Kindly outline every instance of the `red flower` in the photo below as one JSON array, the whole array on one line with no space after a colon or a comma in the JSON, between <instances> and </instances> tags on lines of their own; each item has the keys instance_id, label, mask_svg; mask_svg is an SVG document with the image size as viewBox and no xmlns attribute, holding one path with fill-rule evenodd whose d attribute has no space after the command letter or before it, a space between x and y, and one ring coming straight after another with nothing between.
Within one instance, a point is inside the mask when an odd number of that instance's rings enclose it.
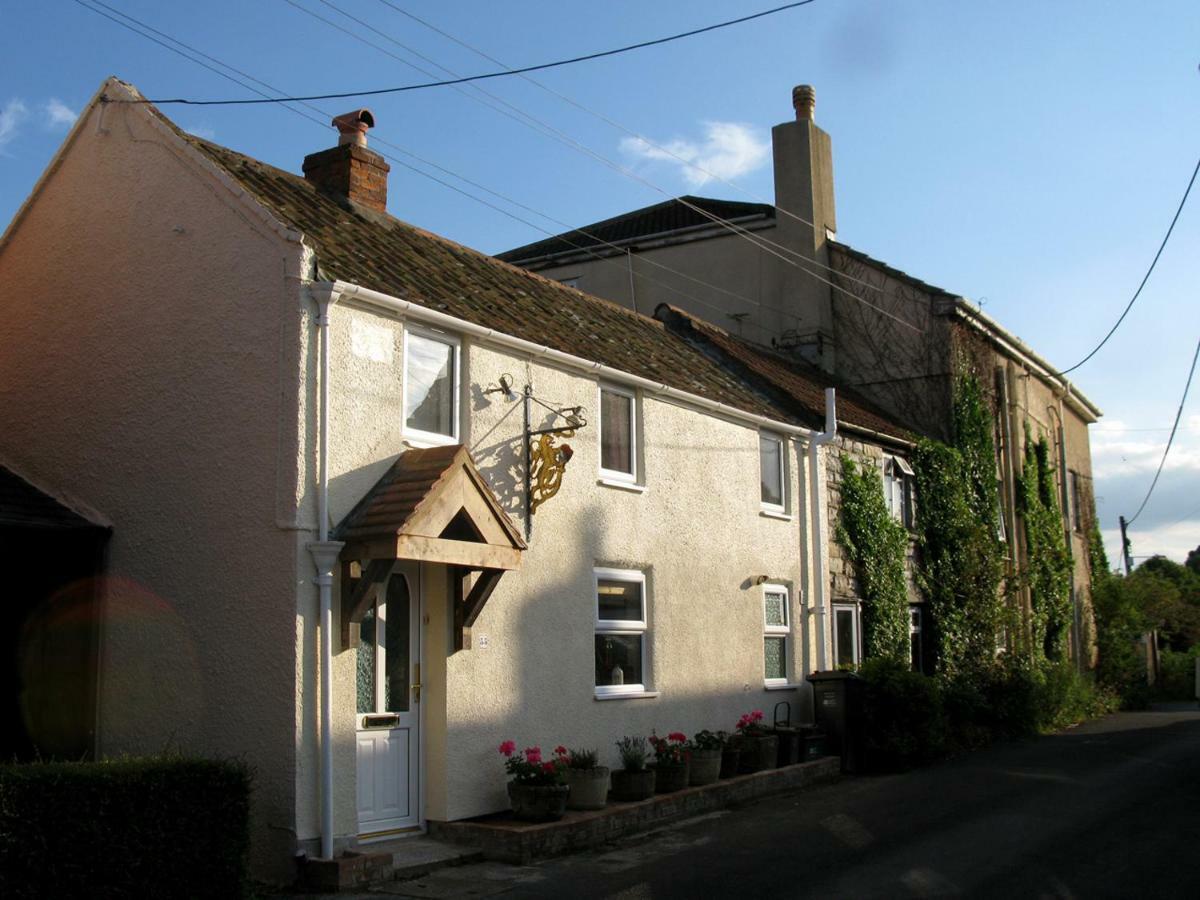
<instances>
[{"instance_id":1,"label":"red flower","mask_svg":"<svg viewBox=\"0 0 1200 900\"><path fill-rule=\"evenodd\" d=\"M551 762L547 762L542 764L542 770L549 774L553 774L555 771L555 764Z\"/></svg>"},{"instance_id":2,"label":"red flower","mask_svg":"<svg viewBox=\"0 0 1200 900\"><path fill-rule=\"evenodd\" d=\"M687 739L685 734L678 732L673 732L668 735L669 740L681 743L686 742Z\"/></svg>"},{"instance_id":3,"label":"red flower","mask_svg":"<svg viewBox=\"0 0 1200 900\"><path fill-rule=\"evenodd\" d=\"M499 747L499 752L506 756L510 756L516 750L516 745L514 741L510 740L505 740Z\"/></svg>"},{"instance_id":4,"label":"red flower","mask_svg":"<svg viewBox=\"0 0 1200 900\"><path fill-rule=\"evenodd\" d=\"M536 765L541 762L541 751L539 747L533 747L525 749L525 756L529 763Z\"/></svg>"},{"instance_id":5,"label":"red flower","mask_svg":"<svg viewBox=\"0 0 1200 900\"><path fill-rule=\"evenodd\" d=\"M560 745L555 748L555 754L559 756L566 756L568 753L567 747Z\"/></svg>"}]
</instances>

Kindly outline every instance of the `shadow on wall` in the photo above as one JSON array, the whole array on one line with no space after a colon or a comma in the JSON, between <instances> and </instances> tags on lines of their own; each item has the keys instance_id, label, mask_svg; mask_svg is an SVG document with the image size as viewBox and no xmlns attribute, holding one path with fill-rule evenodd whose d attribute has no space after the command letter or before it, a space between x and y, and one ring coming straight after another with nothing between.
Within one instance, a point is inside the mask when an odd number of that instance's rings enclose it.
<instances>
[{"instance_id":1,"label":"shadow on wall","mask_svg":"<svg viewBox=\"0 0 1200 900\"><path fill-rule=\"evenodd\" d=\"M560 575L527 594L495 596L492 601L520 605L501 630L486 608L475 629L476 635L496 628L487 647L458 653L501 656L500 660L451 659L447 677L479 682L483 695L466 698L460 693L446 725L452 815L459 817L507 809L506 776L497 748L502 740L514 739L520 748L538 745L546 752L557 745L598 750L602 766L621 767L614 743L621 736L682 731L689 736L702 729L733 731L739 715L753 709L763 709L769 721L775 701L790 700L793 722L812 714L806 690L766 694L762 689L761 655L747 660L744 643L722 641L721 635L760 634L761 601L752 580L726 572L728 584L709 585L710 601L703 616L679 616L678 605L695 604L696 593L677 580L668 593L651 558L625 559L606 555L606 522L602 509L593 506L578 517L582 530L556 528L535 516L534 548L527 552L523 572L538 566L552 567ZM595 598L592 565L640 570L646 575L647 611L647 688L662 692L654 699L595 700ZM681 544L677 549L684 559L701 560L712 555L706 547ZM703 632L683 632L677 625L682 621ZM673 631L662 625L665 617L676 623Z\"/></svg>"}]
</instances>

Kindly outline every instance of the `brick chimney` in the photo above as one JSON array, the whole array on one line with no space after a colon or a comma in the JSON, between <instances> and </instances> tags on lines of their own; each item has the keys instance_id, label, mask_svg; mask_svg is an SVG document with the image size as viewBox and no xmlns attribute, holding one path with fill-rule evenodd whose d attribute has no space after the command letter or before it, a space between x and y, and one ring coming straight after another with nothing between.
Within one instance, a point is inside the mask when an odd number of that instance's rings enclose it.
<instances>
[{"instance_id":1,"label":"brick chimney","mask_svg":"<svg viewBox=\"0 0 1200 900\"><path fill-rule=\"evenodd\" d=\"M303 172L306 179L322 192L341 197L381 213L386 212L387 190L387 179L390 167L381 155L367 148L366 131L375 125L371 110L363 108L333 118L332 123L339 131L338 146L306 156L303 163Z\"/></svg>"}]
</instances>

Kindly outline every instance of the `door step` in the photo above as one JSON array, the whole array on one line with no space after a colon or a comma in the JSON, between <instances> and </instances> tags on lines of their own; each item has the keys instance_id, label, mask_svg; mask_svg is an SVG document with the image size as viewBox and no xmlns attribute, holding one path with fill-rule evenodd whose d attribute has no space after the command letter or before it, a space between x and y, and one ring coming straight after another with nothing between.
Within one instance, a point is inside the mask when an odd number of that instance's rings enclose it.
<instances>
[{"instance_id":1,"label":"door step","mask_svg":"<svg viewBox=\"0 0 1200 900\"><path fill-rule=\"evenodd\" d=\"M300 870L299 887L304 892L331 893L361 890L367 887L392 881L406 881L422 877L438 869L481 861L484 857L482 850L469 846L455 846L424 836L372 843L356 851L348 851L332 859L305 859Z\"/></svg>"}]
</instances>

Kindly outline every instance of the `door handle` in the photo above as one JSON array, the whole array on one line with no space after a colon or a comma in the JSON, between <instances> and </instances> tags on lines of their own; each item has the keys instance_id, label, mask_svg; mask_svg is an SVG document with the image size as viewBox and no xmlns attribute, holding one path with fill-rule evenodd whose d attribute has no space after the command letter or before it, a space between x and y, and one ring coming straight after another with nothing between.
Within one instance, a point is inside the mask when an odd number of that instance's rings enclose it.
<instances>
[{"instance_id":1,"label":"door handle","mask_svg":"<svg viewBox=\"0 0 1200 900\"><path fill-rule=\"evenodd\" d=\"M420 702L421 690L422 687L421 680L420 664L414 664L414 670L413 683L411 687L414 695L414 700L418 703Z\"/></svg>"}]
</instances>

